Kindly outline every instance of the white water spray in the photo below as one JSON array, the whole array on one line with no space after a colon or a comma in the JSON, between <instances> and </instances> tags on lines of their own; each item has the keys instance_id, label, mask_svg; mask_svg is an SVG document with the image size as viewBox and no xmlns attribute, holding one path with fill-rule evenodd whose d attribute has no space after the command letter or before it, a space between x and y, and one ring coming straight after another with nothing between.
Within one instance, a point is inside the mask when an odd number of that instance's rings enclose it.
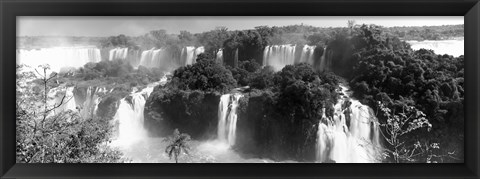
<instances>
[{"instance_id":1,"label":"white water spray","mask_svg":"<svg viewBox=\"0 0 480 179\"><path fill-rule=\"evenodd\" d=\"M166 50L162 48L163 49L154 49L143 51L141 55L140 65L147 67L158 67L164 64L166 60L170 60L166 58Z\"/></svg>"},{"instance_id":2,"label":"white water spray","mask_svg":"<svg viewBox=\"0 0 480 179\"><path fill-rule=\"evenodd\" d=\"M165 75L160 81L150 84L145 88L138 92L133 93L126 97L120 100L120 103L112 122L114 123L118 123L118 134L117 138L113 142L113 146L120 146L127 147L137 142L144 140L148 138L146 129L144 127L144 109L146 100L152 92L155 86L159 85L163 85L167 82L167 78Z\"/></svg>"},{"instance_id":3,"label":"white water spray","mask_svg":"<svg viewBox=\"0 0 480 179\"><path fill-rule=\"evenodd\" d=\"M325 162L334 161L337 163L368 163L379 162L377 159L379 152L381 148L378 124L374 123L378 120L373 113L372 109L356 100L350 98L347 92L347 88L341 85L343 96L334 107L334 114L333 118L328 118L324 115L320 121L317 134L317 162ZM350 106L344 106L345 102L351 102Z\"/></svg>"},{"instance_id":4,"label":"white water spray","mask_svg":"<svg viewBox=\"0 0 480 179\"><path fill-rule=\"evenodd\" d=\"M117 111L114 117L114 121L119 121L118 135L117 142L120 144L127 145L139 140L144 139L147 135L145 130L143 126L143 121L144 119L143 114L145 102L145 98L140 93L136 93L131 95L131 102L127 101L126 98L122 99L119 106Z\"/></svg>"},{"instance_id":5,"label":"white water spray","mask_svg":"<svg viewBox=\"0 0 480 179\"><path fill-rule=\"evenodd\" d=\"M17 50L17 64L24 64L36 69L39 65L50 64L50 70L56 72L61 72L62 69L67 69L70 67L76 68L83 67L86 63L91 62L97 63L101 61L101 57L100 50L96 48L92 47L56 47L52 48L46 48L27 50L23 49Z\"/></svg>"},{"instance_id":6,"label":"white water spray","mask_svg":"<svg viewBox=\"0 0 480 179\"><path fill-rule=\"evenodd\" d=\"M313 56L316 46L314 46L304 45L300 58L299 63L307 63L312 65L314 64L314 60Z\"/></svg>"},{"instance_id":7,"label":"white water spray","mask_svg":"<svg viewBox=\"0 0 480 179\"><path fill-rule=\"evenodd\" d=\"M327 47L325 47L323 51L323 53L320 59L319 68L318 66L319 71L323 72L326 71L331 68L331 62L326 60L329 60L327 59L326 59Z\"/></svg>"},{"instance_id":8,"label":"white water spray","mask_svg":"<svg viewBox=\"0 0 480 179\"><path fill-rule=\"evenodd\" d=\"M188 46L183 49L182 50L182 60L184 57L185 61L185 66L187 65L191 65L195 63L196 63L196 59L199 54L204 53L204 48L203 46L195 48L196 47L190 46Z\"/></svg>"},{"instance_id":9,"label":"white water spray","mask_svg":"<svg viewBox=\"0 0 480 179\"><path fill-rule=\"evenodd\" d=\"M218 115L219 119L217 133L217 139L222 142L230 145L228 146L232 146L235 144L236 136L236 130L237 118L238 118L237 114L237 110L239 103L239 99L244 96L238 92L234 94L228 94L222 95L219 104L219 108Z\"/></svg>"},{"instance_id":10,"label":"white water spray","mask_svg":"<svg viewBox=\"0 0 480 179\"><path fill-rule=\"evenodd\" d=\"M285 66L294 64L295 60L295 53L296 45L292 45L288 44L286 45L277 45L269 46L265 47L263 57L263 65L268 66L272 66L275 70L279 70L283 68Z\"/></svg>"},{"instance_id":11,"label":"white water spray","mask_svg":"<svg viewBox=\"0 0 480 179\"><path fill-rule=\"evenodd\" d=\"M221 64L223 64L223 49L219 49L217 53L216 54L216 61Z\"/></svg>"},{"instance_id":12,"label":"white water spray","mask_svg":"<svg viewBox=\"0 0 480 179\"><path fill-rule=\"evenodd\" d=\"M118 48L111 49L109 52L109 61L116 60L123 60L127 59L128 52L128 48L122 48L116 47Z\"/></svg>"},{"instance_id":13,"label":"white water spray","mask_svg":"<svg viewBox=\"0 0 480 179\"><path fill-rule=\"evenodd\" d=\"M272 66L276 71L281 70L284 66L288 65L292 65L296 63L308 63L312 65L314 64L314 55L315 46L304 45L299 57L296 52L297 46L295 45L285 44L287 45L274 45L265 47L263 54L263 66Z\"/></svg>"}]
</instances>

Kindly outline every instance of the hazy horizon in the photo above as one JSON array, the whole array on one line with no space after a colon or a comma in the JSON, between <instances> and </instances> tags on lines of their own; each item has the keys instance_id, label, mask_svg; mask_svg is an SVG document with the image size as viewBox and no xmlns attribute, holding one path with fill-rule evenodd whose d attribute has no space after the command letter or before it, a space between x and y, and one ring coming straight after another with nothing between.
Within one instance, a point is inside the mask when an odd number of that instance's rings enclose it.
<instances>
[{"instance_id":1,"label":"hazy horizon","mask_svg":"<svg viewBox=\"0 0 480 179\"><path fill-rule=\"evenodd\" d=\"M211 30L219 26L224 26L231 30L239 30L252 29L257 26L271 26L306 25L325 28L332 27L347 27L347 20L355 20L357 24L374 24L386 27L419 26L430 26L453 25L464 24L464 16L218 16L193 16L131 17L118 16L116 17L83 17L63 16L59 17L45 16L22 16L17 18L17 37L30 36L66 36L89 37L100 37L113 36L121 34L129 36L137 36L145 34L153 30L165 29L169 34L179 34L180 31L185 30L194 33L199 33Z\"/></svg>"}]
</instances>

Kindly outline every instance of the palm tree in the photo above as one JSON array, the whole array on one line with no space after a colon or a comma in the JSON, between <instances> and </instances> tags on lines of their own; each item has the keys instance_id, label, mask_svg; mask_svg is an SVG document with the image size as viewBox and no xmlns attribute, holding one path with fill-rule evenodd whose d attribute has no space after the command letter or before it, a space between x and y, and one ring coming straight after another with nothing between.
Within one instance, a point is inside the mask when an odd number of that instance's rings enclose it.
<instances>
[{"instance_id":1,"label":"palm tree","mask_svg":"<svg viewBox=\"0 0 480 179\"><path fill-rule=\"evenodd\" d=\"M175 158L176 163L178 163L178 156L181 155L182 151L188 155L189 155L189 152L190 148L188 144L188 143L191 139L189 135L187 134L180 133L178 129L175 129L172 136L168 137L163 141L169 142L169 144L166 148L165 151L168 155L170 159Z\"/></svg>"}]
</instances>

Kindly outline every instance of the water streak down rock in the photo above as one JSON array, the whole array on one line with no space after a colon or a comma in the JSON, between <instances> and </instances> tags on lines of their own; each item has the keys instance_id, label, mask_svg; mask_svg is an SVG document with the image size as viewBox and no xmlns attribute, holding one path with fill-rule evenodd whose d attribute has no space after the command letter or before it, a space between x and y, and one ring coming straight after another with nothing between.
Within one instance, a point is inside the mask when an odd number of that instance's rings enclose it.
<instances>
[{"instance_id":1,"label":"water streak down rock","mask_svg":"<svg viewBox=\"0 0 480 179\"><path fill-rule=\"evenodd\" d=\"M335 109L333 118L329 118L324 115L320 121L318 126L317 137L317 162L331 162L333 161L337 163L368 163L381 162L377 160L382 147L380 143L379 128L376 118L371 108L362 104L357 100L350 98L346 87L340 86L343 94L337 104L335 104L334 109Z\"/></svg>"},{"instance_id":2,"label":"water streak down rock","mask_svg":"<svg viewBox=\"0 0 480 179\"><path fill-rule=\"evenodd\" d=\"M217 138L221 141L227 143L231 146L235 145L236 135L237 121L238 117L237 110L239 103L240 98L244 96L238 92L234 94L226 94L221 96L219 104L218 118L219 118L217 133Z\"/></svg>"}]
</instances>

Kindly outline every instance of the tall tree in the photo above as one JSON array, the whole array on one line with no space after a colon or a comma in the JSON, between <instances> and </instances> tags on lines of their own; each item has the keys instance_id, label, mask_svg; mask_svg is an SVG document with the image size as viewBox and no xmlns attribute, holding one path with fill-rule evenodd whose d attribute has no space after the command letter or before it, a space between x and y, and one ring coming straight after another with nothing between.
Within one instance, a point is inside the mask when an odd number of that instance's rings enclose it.
<instances>
[{"instance_id":1,"label":"tall tree","mask_svg":"<svg viewBox=\"0 0 480 179\"><path fill-rule=\"evenodd\" d=\"M174 158L176 163L178 163L178 157L182 154L182 150L185 154L189 155L190 147L188 143L191 139L189 135L188 134L180 133L178 129L175 129L172 136L171 136L164 140L169 143L165 150L165 151L168 155L170 159Z\"/></svg>"},{"instance_id":2,"label":"tall tree","mask_svg":"<svg viewBox=\"0 0 480 179\"><path fill-rule=\"evenodd\" d=\"M198 38L200 43L204 45L205 47L206 52L212 53L216 59L217 55L217 54L220 49L223 49L223 45L225 41L229 38L230 38L230 33L228 30L228 28L220 26L221 27L217 27L215 30L209 31L201 34L200 33Z\"/></svg>"}]
</instances>

